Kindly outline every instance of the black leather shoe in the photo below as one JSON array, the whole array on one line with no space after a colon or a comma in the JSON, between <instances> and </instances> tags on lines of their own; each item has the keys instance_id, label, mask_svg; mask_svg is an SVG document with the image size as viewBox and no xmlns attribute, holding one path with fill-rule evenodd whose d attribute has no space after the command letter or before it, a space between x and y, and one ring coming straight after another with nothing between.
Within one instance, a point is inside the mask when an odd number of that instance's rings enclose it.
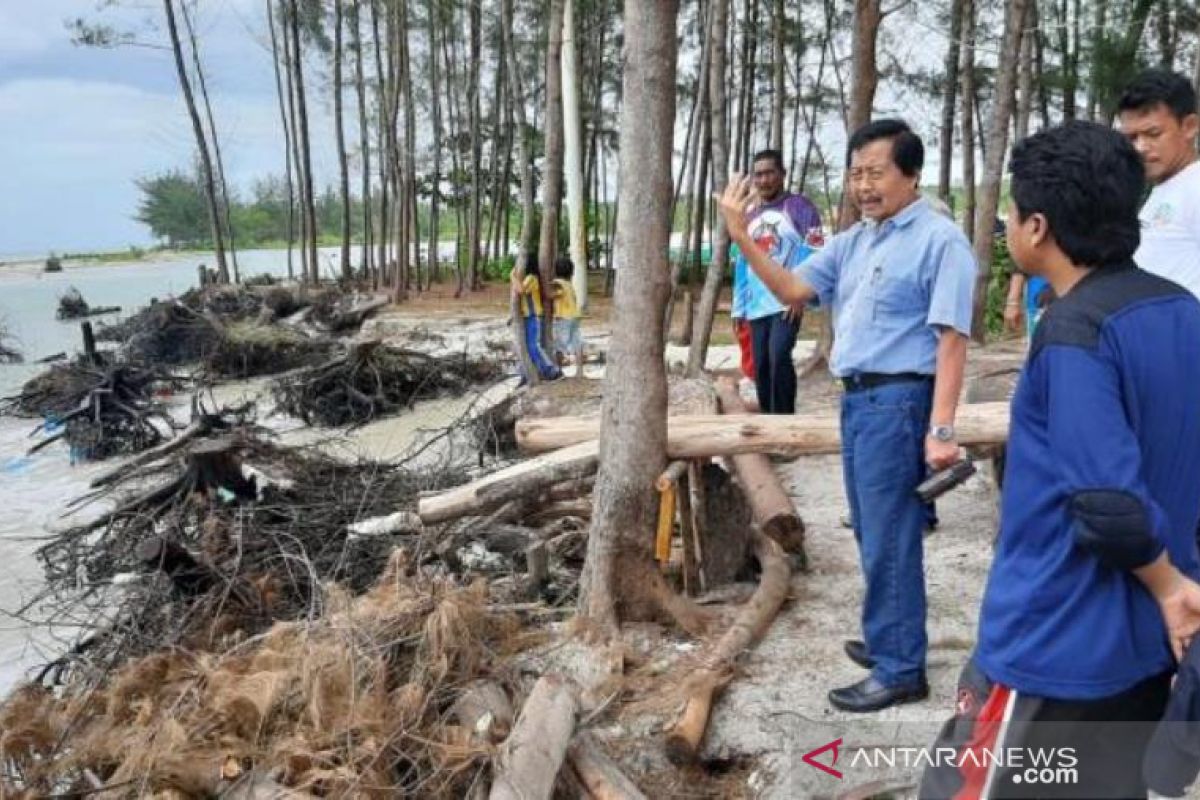
<instances>
[{"instance_id":1,"label":"black leather shoe","mask_svg":"<svg viewBox=\"0 0 1200 800\"><path fill-rule=\"evenodd\" d=\"M885 686L872 676L853 685L833 690L828 695L829 702L839 710L857 713L875 712L899 704L919 701L928 697L928 683L922 678L918 684L899 687Z\"/></svg>"},{"instance_id":2,"label":"black leather shoe","mask_svg":"<svg viewBox=\"0 0 1200 800\"><path fill-rule=\"evenodd\" d=\"M854 663L863 668L870 670L875 666L875 661L869 654L866 646L864 642L860 640L847 640L844 644L844 652Z\"/></svg>"}]
</instances>

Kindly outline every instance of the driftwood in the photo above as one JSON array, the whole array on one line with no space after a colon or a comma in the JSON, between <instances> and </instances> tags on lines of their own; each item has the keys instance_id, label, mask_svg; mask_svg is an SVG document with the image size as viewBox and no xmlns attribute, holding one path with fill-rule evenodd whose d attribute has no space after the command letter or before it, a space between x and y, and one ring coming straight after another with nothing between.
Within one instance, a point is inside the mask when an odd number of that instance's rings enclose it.
<instances>
[{"instance_id":1,"label":"driftwood","mask_svg":"<svg viewBox=\"0 0 1200 800\"><path fill-rule=\"evenodd\" d=\"M385 296L379 296L331 317L325 325L331 332L338 332L359 327L371 315L390 304L390 299Z\"/></svg>"},{"instance_id":2,"label":"driftwood","mask_svg":"<svg viewBox=\"0 0 1200 800\"><path fill-rule=\"evenodd\" d=\"M825 412L802 415L691 415L668 417L667 457L673 459L688 459L754 453L780 453L796 455L834 454L840 452L840 427L837 413ZM527 419L519 421L516 426L517 440L522 450L535 453L550 451L595 439L599 435L600 421L598 416ZM960 405L956 419L956 428L960 444L967 446L1002 443L1007 439L1010 407L1007 402Z\"/></svg>"},{"instance_id":3,"label":"driftwood","mask_svg":"<svg viewBox=\"0 0 1200 800\"><path fill-rule=\"evenodd\" d=\"M584 478L597 470L599 447L596 441L588 441L577 445L507 467L473 482L433 496L422 498L418 504L418 513L423 523L427 525L470 515L479 515L500 507L510 500L529 495L558 483Z\"/></svg>"},{"instance_id":4,"label":"driftwood","mask_svg":"<svg viewBox=\"0 0 1200 800\"><path fill-rule=\"evenodd\" d=\"M789 496L783 487L767 456L755 453L731 456L728 460L750 503L754 521L765 534L778 542L786 552L798 554L803 559L805 526ZM730 414L745 414L747 409L732 381L721 380L717 384L717 390L723 412Z\"/></svg>"},{"instance_id":5,"label":"driftwood","mask_svg":"<svg viewBox=\"0 0 1200 800\"><path fill-rule=\"evenodd\" d=\"M730 681L733 662L741 652L761 638L778 612L788 593L791 571L782 549L773 539L756 532L755 541L756 552L762 571L760 583L753 596L739 612L733 623L697 668L684 683L688 696L683 714L668 734L666 742L667 755L674 764L683 764L695 761L705 732L716 692Z\"/></svg>"},{"instance_id":6,"label":"driftwood","mask_svg":"<svg viewBox=\"0 0 1200 800\"><path fill-rule=\"evenodd\" d=\"M547 675L538 679L523 707L511 734L502 746L496 765L495 779L489 796L491 800L550 800L555 782L574 730L578 701L568 684L559 676Z\"/></svg>"},{"instance_id":7,"label":"driftwood","mask_svg":"<svg viewBox=\"0 0 1200 800\"><path fill-rule=\"evenodd\" d=\"M568 749L568 759L570 765L592 800L645 800L645 796L641 791L621 770L614 760L605 753L598 743L587 731L581 731L572 741Z\"/></svg>"}]
</instances>

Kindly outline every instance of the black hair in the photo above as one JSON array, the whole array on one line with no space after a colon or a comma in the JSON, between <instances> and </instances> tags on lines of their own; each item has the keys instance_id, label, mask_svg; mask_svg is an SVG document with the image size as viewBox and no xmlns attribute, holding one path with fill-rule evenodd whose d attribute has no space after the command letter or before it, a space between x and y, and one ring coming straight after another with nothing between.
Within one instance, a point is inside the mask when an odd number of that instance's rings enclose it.
<instances>
[{"instance_id":1,"label":"black hair","mask_svg":"<svg viewBox=\"0 0 1200 800\"><path fill-rule=\"evenodd\" d=\"M781 173L786 174L786 169L784 165L783 156L782 152L777 149L769 149L761 150L754 154L751 164L756 163L761 160L770 160L774 162L777 168Z\"/></svg>"},{"instance_id":2,"label":"black hair","mask_svg":"<svg viewBox=\"0 0 1200 800\"><path fill-rule=\"evenodd\" d=\"M1142 72L1126 87L1118 102L1118 111L1146 111L1162 103L1180 122L1189 115L1197 113L1197 93L1189 79L1181 75L1165 69L1149 69Z\"/></svg>"},{"instance_id":3,"label":"black hair","mask_svg":"<svg viewBox=\"0 0 1200 800\"><path fill-rule=\"evenodd\" d=\"M568 280L572 278L575 270L574 264L570 257L564 255L558 257L555 262L555 277L559 279L566 279Z\"/></svg>"},{"instance_id":4,"label":"black hair","mask_svg":"<svg viewBox=\"0 0 1200 800\"><path fill-rule=\"evenodd\" d=\"M1024 220L1036 212L1046 217L1050 231L1060 248L1074 264L1098 267L1127 263L1141 241L1138 212L1145 185L1144 170L1140 157L1126 138L1111 128L1090 122L1072 121L1040 132L1021 141L1013 149L1010 162L1012 196L1019 219Z\"/></svg>"},{"instance_id":5,"label":"black hair","mask_svg":"<svg viewBox=\"0 0 1200 800\"><path fill-rule=\"evenodd\" d=\"M534 274L539 274L540 270L539 256L537 252L532 250L526 253L525 260L524 273L525 275Z\"/></svg>"},{"instance_id":6,"label":"black hair","mask_svg":"<svg viewBox=\"0 0 1200 800\"><path fill-rule=\"evenodd\" d=\"M900 119L882 119L872 121L855 130L849 140L846 159L847 168L849 169L853 153L875 141L889 138L892 142L892 159L903 175L914 178L924 166L924 146L921 140L911 129L907 123Z\"/></svg>"}]
</instances>

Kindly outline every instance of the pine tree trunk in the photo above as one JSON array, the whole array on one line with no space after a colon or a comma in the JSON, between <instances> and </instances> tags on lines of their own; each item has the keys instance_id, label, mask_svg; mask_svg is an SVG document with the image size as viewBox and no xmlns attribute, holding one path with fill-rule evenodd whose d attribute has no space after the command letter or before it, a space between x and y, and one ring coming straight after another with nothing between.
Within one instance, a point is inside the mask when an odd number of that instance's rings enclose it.
<instances>
[{"instance_id":1,"label":"pine tree trunk","mask_svg":"<svg viewBox=\"0 0 1200 800\"><path fill-rule=\"evenodd\" d=\"M285 159L285 183L287 194L287 272L289 281L294 279L293 255L294 209L292 130L287 109L291 106L290 87L286 95L279 65L282 56L280 52L274 6L275 0L265 0L272 53L272 61L284 141Z\"/></svg>"},{"instance_id":2,"label":"pine tree trunk","mask_svg":"<svg viewBox=\"0 0 1200 800\"><path fill-rule=\"evenodd\" d=\"M878 82L877 57L877 38L882 19L882 0L855 0L855 7L851 57L852 61L851 89L847 120L847 136L869 121ZM844 189L837 230L847 230L858 218L858 211L852 200L850 192Z\"/></svg>"},{"instance_id":3,"label":"pine tree trunk","mask_svg":"<svg viewBox=\"0 0 1200 800\"><path fill-rule=\"evenodd\" d=\"M205 76L200 57L198 42L191 16L184 1L179 7L188 35L197 82L203 104L216 167L217 186L220 196L221 220L227 238L234 283L240 283L240 276L237 258L236 241L232 221L230 196L226 179L220 143Z\"/></svg>"},{"instance_id":4,"label":"pine tree trunk","mask_svg":"<svg viewBox=\"0 0 1200 800\"><path fill-rule=\"evenodd\" d=\"M419 249L420 235L418 212L416 166L416 110L412 79L411 24L409 13L409 0L403 0L401 7L401 40L403 57L401 61L401 88L403 96L405 141L404 176L406 201L405 210L405 289L411 285L408 279L410 267L413 273L413 282L419 293L421 286L421 265Z\"/></svg>"},{"instance_id":5,"label":"pine tree trunk","mask_svg":"<svg viewBox=\"0 0 1200 800\"><path fill-rule=\"evenodd\" d=\"M297 0L291 0L291 29L293 60L292 64L295 74L295 86L300 137L300 152L303 165L302 207L306 220L306 232L309 257L310 281L315 284L320 281L318 252L317 247L317 229L306 95L304 83L303 54L300 42L299 12Z\"/></svg>"},{"instance_id":6,"label":"pine tree trunk","mask_svg":"<svg viewBox=\"0 0 1200 800\"><path fill-rule=\"evenodd\" d=\"M363 42L361 32L361 0L353 0L351 8L351 22L355 55L355 84L358 109L361 157L362 161L361 184L362 222L363 237L360 258L360 275L363 280L367 280L372 271L374 233L373 228L371 186L371 159L363 61Z\"/></svg>"},{"instance_id":7,"label":"pine tree trunk","mask_svg":"<svg viewBox=\"0 0 1200 800\"><path fill-rule=\"evenodd\" d=\"M702 225L702 210L708 203L696 184L697 167L701 159L701 147L709 147L703 136L707 123L708 74L709 62L707 47L709 43L707 19L701 12L698 28L700 43L700 65L695 84L695 100L691 110L684 153L678 182L675 190L672 208L672 228L674 224L678 203L686 189L688 199L685 211L685 225L680 247L671 269L671 288L664 316L664 337L669 338L679 293L678 289L684 266L690 261L689 245L692 240L692 232L695 225ZM690 338L690 322L686 326ZM699 217L696 213L697 208L701 209Z\"/></svg>"},{"instance_id":8,"label":"pine tree trunk","mask_svg":"<svg viewBox=\"0 0 1200 800\"><path fill-rule=\"evenodd\" d=\"M468 83L468 105L471 151L471 189L468 238L468 278L471 291L481 288L480 272L481 234L481 198L483 181L481 160L482 148L480 88L481 68L481 3L471 1L468 5L469 16L470 60Z\"/></svg>"},{"instance_id":9,"label":"pine tree trunk","mask_svg":"<svg viewBox=\"0 0 1200 800\"><path fill-rule=\"evenodd\" d=\"M772 60L773 78L772 111L770 127L769 147L783 151L783 124L786 101L784 76L786 66L784 32L784 0L775 0L772 16L772 37L773 41Z\"/></svg>"},{"instance_id":10,"label":"pine tree trunk","mask_svg":"<svg viewBox=\"0 0 1200 800\"><path fill-rule=\"evenodd\" d=\"M752 167L751 161L756 113L757 56L758 50L759 4L758 0L749 0L750 17L748 27L747 52L745 66L745 86L744 95L746 100L744 117L741 121L742 131L742 147L738 161L742 173L749 173Z\"/></svg>"},{"instance_id":11,"label":"pine tree trunk","mask_svg":"<svg viewBox=\"0 0 1200 800\"><path fill-rule=\"evenodd\" d=\"M1050 127L1049 98L1049 90L1045 76L1045 60L1046 38L1044 31L1040 23L1033 29L1034 37L1034 84L1036 88L1038 110L1042 128ZM1040 20L1037 0L1030 0L1031 16L1034 20Z\"/></svg>"},{"instance_id":12,"label":"pine tree trunk","mask_svg":"<svg viewBox=\"0 0 1200 800\"><path fill-rule=\"evenodd\" d=\"M201 170L201 179L205 192L219 276L222 283L228 283L230 278L225 258L224 243L218 203L218 194L214 178L212 163L206 138L197 109L190 81L186 69L174 11L173 0L163 0L170 39L180 86L191 122L199 154Z\"/></svg>"},{"instance_id":13,"label":"pine tree trunk","mask_svg":"<svg viewBox=\"0 0 1200 800\"><path fill-rule=\"evenodd\" d=\"M333 85L336 143L339 166L342 211L341 218L341 237L340 266L342 279L348 283L353 277L350 254L351 240L351 203L348 159L345 140L343 98L343 54L344 10L342 2L334 2L334 16Z\"/></svg>"},{"instance_id":14,"label":"pine tree trunk","mask_svg":"<svg viewBox=\"0 0 1200 800\"><path fill-rule=\"evenodd\" d=\"M1099 84L1103 54L1103 46L1106 40L1108 0L1092 0L1093 17L1090 34L1090 45L1092 52L1091 73L1086 104L1086 118L1091 121L1095 120L1100 101L1101 88Z\"/></svg>"},{"instance_id":15,"label":"pine tree trunk","mask_svg":"<svg viewBox=\"0 0 1200 800\"><path fill-rule=\"evenodd\" d=\"M502 27L509 65L508 74L512 98L512 108L515 118L517 149L521 172L522 221L516 264L523 270L528 254L535 249L537 233L534 226L536 194L534 182L533 161L524 91L515 46L512 38L513 16L513 0L501 0L502 12Z\"/></svg>"},{"instance_id":16,"label":"pine tree trunk","mask_svg":"<svg viewBox=\"0 0 1200 800\"><path fill-rule=\"evenodd\" d=\"M1028 0L1009 0L1006 12L1005 27L1001 47L995 100L988 126L984 179L982 184L979 213L975 221L974 249L979 269L977 277L972 328L972 338L982 343L986 337L985 320L987 293L991 272L994 227L999 201L1004 161L1008 145L1008 133L1014 103L1017 67Z\"/></svg>"},{"instance_id":17,"label":"pine tree trunk","mask_svg":"<svg viewBox=\"0 0 1200 800\"><path fill-rule=\"evenodd\" d=\"M1177 45L1178 26L1172 20L1172 0L1159 0L1157 14L1157 35L1160 55L1159 62L1160 68L1170 71L1174 70Z\"/></svg>"},{"instance_id":18,"label":"pine tree trunk","mask_svg":"<svg viewBox=\"0 0 1200 800\"><path fill-rule=\"evenodd\" d=\"M944 66L944 84L939 141L939 166L938 197L948 204L951 200L951 176L954 145L955 119L960 53L963 25L962 23L964 0L952 0L950 14L950 26L949 45Z\"/></svg>"},{"instance_id":19,"label":"pine tree trunk","mask_svg":"<svg viewBox=\"0 0 1200 800\"><path fill-rule=\"evenodd\" d=\"M587 251L585 220L586 204L583 168L583 136L578 69L579 65L578 30L575 19L575 0L565 0L564 12L562 65L564 137L564 171L567 194L569 244L571 258L575 265L573 285L580 310L586 310L588 298Z\"/></svg>"},{"instance_id":20,"label":"pine tree trunk","mask_svg":"<svg viewBox=\"0 0 1200 800\"><path fill-rule=\"evenodd\" d=\"M550 0L548 45L545 64L546 97L545 150L541 232L539 246L539 260L543 297L543 344L549 349L552 341L553 304L550 300L550 290L553 284L555 259L557 254L560 210L563 192L564 135L562 93L562 43L565 0Z\"/></svg>"},{"instance_id":21,"label":"pine tree trunk","mask_svg":"<svg viewBox=\"0 0 1200 800\"><path fill-rule=\"evenodd\" d=\"M964 40L960 70L962 89L961 133L963 146L962 161L964 194L963 229L968 239L973 241L975 230L975 213L976 199L975 166L976 141L974 124L975 114L975 51L976 19L975 0L964 0L963 11L963 34Z\"/></svg>"},{"instance_id":22,"label":"pine tree trunk","mask_svg":"<svg viewBox=\"0 0 1200 800\"><path fill-rule=\"evenodd\" d=\"M650 550L658 505L654 484L665 463L666 425L666 383L661 326L644 324L646 320L661 319L669 289L667 255L669 245L676 60L676 0L625 0L624 96L620 132L622 206L627 210L619 222L620 274L617 283L612 346L602 414L600 468L595 490L595 503L580 597L581 612L611 634L616 634L620 618L644 616L655 609L654 589L661 584Z\"/></svg>"},{"instance_id":23,"label":"pine tree trunk","mask_svg":"<svg viewBox=\"0 0 1200 800\"><path fill-rule=\"evenodd\" d=\"M292 208L299 223L298 235L301 281L306 284L311 280L310 257L308 249L308 219L303 199L304 175L304 164L300 147L300 131L295 82L295 54L292 48L291 25L292 11L291 0L280 0L283 24L282 35L285 70L288 95L288 108L296 183L292 200Z\"/></svg>"},{"instance_id":24,"label":"pine tree trunk","mask_svg":"<svg viewBox=\"0 0 1200 800\"><path fill-rule=\"evenodd\" d=\"M438 249L440 238L440 186L442 170L441 164L442 156L441 76L439 66L439 40L442 25L439 0L428 0L427 9L429 20L429 65L431 92L430 97L430 111L433 129L433 158L431 166L430 191L430 229L429 233L427 279L428 283L441 280Z\"/></svg>"},{"instance_id":25,"label":"pine tree trunk","mask_svg":"<svg viewBox=\"0 0 1200 800\"><path fill-rule=\"evenodd\" d=\"M728 111L726 101L726 61L729 18L729 0L713 0L709 37L709 85L711 157L714 192L723 192L729 175ZM704 368L715 315L715 311L725 271L729 246L729 236L722 219L717 219L711 257L693 327L687 370L688 376L698 376Z\"/></svg>"},{"instance_id":26,"label":"pine tree trunk","mask_svg":"<svg viewBox=\"0 0 1200 800\"><path fill-rule=\"evenodd\" d=\"M1036 21L1032 0L1026 6L1018 69L1017 102L1014 129L1015 141L1019 141L1028 136L1033 103L1033 61Z\"/></svg>"},{"instance_id":27,"label":"pine tree trunk","mask_svg":"<svg viewBox=\"0 0 1200 800\"><path fill-rule=\"evenodd\" d=\"M391 286L391 281L388 256L388 244L390 236L390 183L392 172L391 151L387 144L388 119L387 84L384 75L385 63L383 55L378 3L371 2L372 31L374 44L376 83L376 110L378 121L376 133L380 187L379 192L378 229L375 286Z\"/></svg>"}]
</instances>

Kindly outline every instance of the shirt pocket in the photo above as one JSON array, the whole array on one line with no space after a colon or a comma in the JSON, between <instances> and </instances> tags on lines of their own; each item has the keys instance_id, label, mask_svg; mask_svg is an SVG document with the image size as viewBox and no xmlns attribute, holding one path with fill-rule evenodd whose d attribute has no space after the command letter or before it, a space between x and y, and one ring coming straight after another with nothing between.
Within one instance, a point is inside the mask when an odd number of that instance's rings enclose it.
<instances>
[{"instance_id":1,"label":"shirt pocket","mask_svg":"<svg viewBox=\"0 0 1200 800\"><path fill-rule=\"evenodd\" d=\"M918 281L905 277L896 277L879 274L875 279L875 287L873 309L873 321L884 324L905 322L917 317L924 318L928 311L928 303L922 286Z\"/></svg>"}]
</instances>

